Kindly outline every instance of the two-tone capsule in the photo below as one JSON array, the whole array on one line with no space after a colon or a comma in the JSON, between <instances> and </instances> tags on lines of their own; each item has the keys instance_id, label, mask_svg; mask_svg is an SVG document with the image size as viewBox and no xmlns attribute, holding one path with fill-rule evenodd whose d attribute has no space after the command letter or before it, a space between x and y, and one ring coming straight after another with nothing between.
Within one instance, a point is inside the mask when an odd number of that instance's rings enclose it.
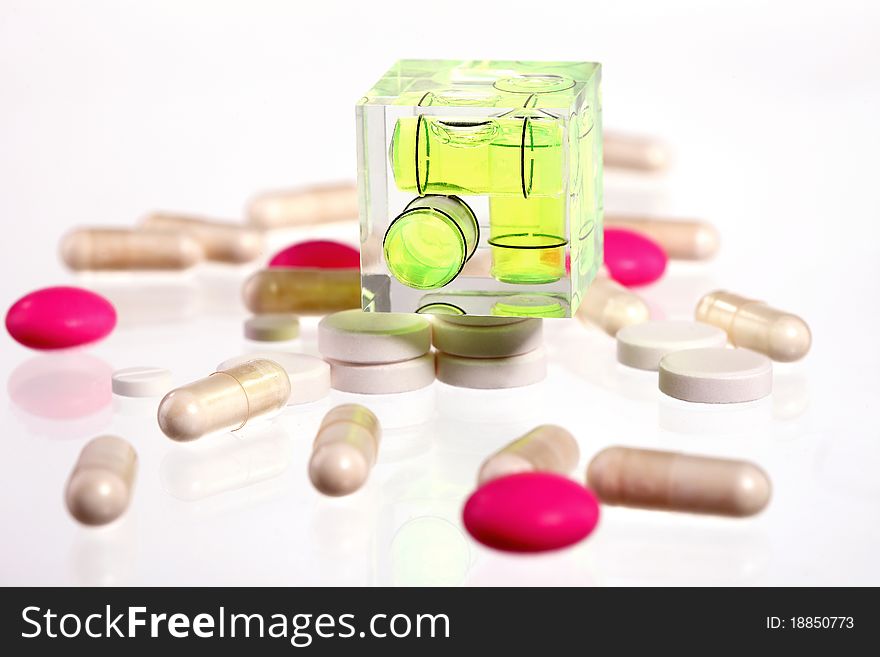
<instances>
[{"instance_id":1,"label":"two-tone capsule","mask_svg":"<svg viewBox=\"0 0 880 657\"><path fill-rule=\"evenodd\" d=\"M670 259L693 260L706 260L712 258L718 251L720 244L720 237L716 228L704 221L683 219L657 219L635 216L605 214L604 223L606 227L625 229L642 234L657 243Z\"/></svg>"},{"instance_id":2,"label":"two-tone capsule","mask_svg":"<svg viewBox=\"0 0 880 657\"><path fill-rule=\"evenodd\" d=\"M137 470L138 458L134 448L122 438L107 435L92 439L82 450L66 486L65 497L66 506L73 517L82 524L94 526L107 524L121 516L130 504Z\"/></svg>"},{"instance_id":3,"label":"two-tone capsule","mask_svg":"<svg viewBox=\"0 0 880 657\"><path fill-rule=\"evenodd\" d=\"M256 272L244 282L242 293L245 306L254 314L284 313L309 314L326 314L361 307L361 289L359 269L313 269L276 267Z\"/></svg>"},{"instance_id":4,"label":"two-tone capsule","mask_svg":"<svg viewBox=\"0 0 880 657\"><path fill-rule=\"evenodd\" d=\"M578 318L583 322L595 324L613 338L621 328L646 321L650 318L650 312L646 303L637 295L618 283L602 276L598 276L587 289L577 313Z\"/></svg>"},{"instance_id":5,"label":"two-tone capsule","mask_svg":"<svg viewBox=\"0 0 880 657\"><path fill-rule=\"evenodd\" d=\"M207 377L171 391L160 402L158 410L158 422L161 429L168 437L176 441L191 441L210 433L240 429L253 419L279 411L286 405L291 393L289 377L283 367L274 361L263 359L255 359L215 373Z\"/></svg>"},{"instance_id":6,"label":"two-tone capsule","mask_svg":"<svg viewBox=\"0 0 880 657\"><path fill-rule=\"evenodd\" d=\"M352 219L356 219L358 215L358 200L356 187L350 183L336 183L305 188L268 191L253 198L248 205L246 212L249 223L263 229L267 229L302 226Z\"/></svg>"},{"instance_id":7,"label":"two-tone capsule","mask_svg":"<svg viewBox=\"0 0 880 657\"><path fill-rule=\"evenodd\" d=\"M667 147L658 140L647 137L609 132L606 131L603 136L603 160L606 167L638 170L648 172L661 171L667 168L670 161L670 157Z\"/></svg>"},{"instance_id":8,"label":"two-tone capsule","mask_svg":"<svg viewBox=\"0 0 880 657\"><path fill-rule=\"evenodd\" d=\"M121 228L80 228L69 233L61 240L60 255L65 264L74 271L182 270L193 266L203 260L204 252L200 244L188 235L173 231L149 231Z\"/></svg>"},{"instance_id":9,"label":"two-tone capsule","mask_svg":"<svg viewBox=\"0 0 880 657\"><path fill-rule=\"evenodd\" d=\"M198 217L158 212L145 218L142 224L143 229L176 232L186 234L200 244L208 260L231 263L244 263L253 261L259 257L263 249L263 236L258 230L245 226Z\"/></svg>"},{"instance_id":10,"label":"two-tone capsule","mask_svg":"<svg viewBox=\"0 0 880 657\"><path fill-rule=\"evenodd\" d=\"M716 291L703 296L696 309L696 320L720 327L726 331L731 344L762 353L776 361L789 362L801 359L809 352L812 340L810 329L804 320L797 316L774 308L765 303L725 291Z\"/></svg>"},{"instance_id":11,"label":"two-tone capsule","mask_svg":"<svg viewBox=\"0 0 880 657\"><path fill-rule=\"evenodd\" d=\"M323 419L314 442L308 469L310 479L317 490L328 496L343 496L353 493L364 485L376 461L381 437L380 423L374 414L363 405L347 404L332 408Z\"/></svg>"},{"instance_id":12,"label":"two-tone capsule","mask_svg":"<svg viewBox=\"0 0 880 657\"><path fill-rule=\"evenodd\" d=\"M505 446L500 450L492 455L482 464L478 476L478 484L481 485L491 480L516 473L536 471L551 472L564 475L569 473L576 467L579 457L579 450L577 442L570 432L563 428L555 425L541 425Z\"/></svg>"},{"instance_id":13,"label":"two-tone capsule","mask_svg":"<svg viewBox=\"0 0 880 657\"><path fill-rule=\"evenodd\" d=\"M765 472L756 465L744 461L705 457L672 452L618 447L612 447L604 450L594 457L587 469L587 484L604 504L650 509L741 517L757 514L767 506L771 495L771 484Z\"/></svg>"}]
</instances>

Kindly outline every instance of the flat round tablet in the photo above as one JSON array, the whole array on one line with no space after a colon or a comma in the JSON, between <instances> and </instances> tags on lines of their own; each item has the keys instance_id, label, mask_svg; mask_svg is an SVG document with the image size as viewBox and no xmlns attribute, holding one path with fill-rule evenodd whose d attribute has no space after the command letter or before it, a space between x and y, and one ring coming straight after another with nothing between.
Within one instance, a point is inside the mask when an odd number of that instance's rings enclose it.
<instances>
[{"instance_id":1,"label":"flat round tablet","mask_svg":"<svg viewBox=\"0 0 880 657\"><path fill-rule=\"evenodd\" d=\"M260 351L240 355L229 359L219 364L216 369L220 371L235 367L250 360L263 359L274 361L283 367L287 373L290 380L291 393L287 405L294 405L311 402L324 398L329 393L331 381L329 364L320 358L306 354L287 352Z\"/></svg>"},{"instance_id":2,"label":"flat round tablet","mask_svg":"<svg viewBox=\"0 0 880 657\"><path fill-rule=\"evenodd\" d=\"M143 366L141 367L131 367L115 371L112 375L112 392L118 395L128 397L157 397L165 395L172 387L172 376L169 370L155 367Z\"/></svg>"},{"instance_id":3,"label":"flat round tablet","mask_svg":"<svg viewBox=\"0 0 880 657\"><path fill-rule=\"evenodd\" d=\"M413 359L390 363L360 364L330 360L332 387L340 391L364 394L382 394L407 392L423 388L431 384L435 377L434 354L428 353Z\"/></svg>"},{"instance_id":4,"label":"flat round tablet","mask_svg":"<svg viewBox=\"0 0 880 657\"><path fill-rule=\"evenodd\" d=\"M542 319L532 319L492 326L473 326L448 322L438 317L433 324L433 345L440 351L449 354L474 358L493 358L513 356L532 351L540 347L543 341L542 330Z\"/></svg>"},{"instance_id":5,"label":"flat round tablet","mask_svg":"<svg viewBox=\"0 0 880 657\"><path fill-rule=\"evenodd\" d=\"M299 336L299 316L292 314L282 313L280 314L268 314L252 316L245 321L244 328L245 337L251 340L268 342L294 340Z\"/></svg>"},{"instance_id":6,"label":"flat round tablet","mask_svg":"<svg viewBox=\"0 0 880 657\"><path fill-rule=\"evenodd\" d=\"M524 354L503 358L467 358L438 352L436 356L437 360L437 379L449 385L468 388L489 389L513 388L537 383L546 377L547 363L546 351L542 347Z\"/></svg>"},{"instance_id":7,"label":"flat round tablet","mask_svg":"<svg viewBox=\"0 0 880 657\"><path fill-rule=\"evenodd\" d=\"M325 358L357 364L390 363L418 358L430 351L431 337L431 324L425 317L413 314L391 313L370 313L355 309L335 313L322 318L318 328L318 349Z\"/></svg>"},{"instance_id":8,"label":"flat round tablet","mask_svg":"<svg viewBox=\"0 0 880 657\"><path fill-rule=\"evenodd\" d=\"M646 322L624 327L617 334L617 358L620 363L634 368L656 371L663 356L676 351L701 348L724 347L727 343L727 333L721 329L708 324L691 321L651 320Z\"/></svg>"},{"instance_id":9,"label":"flat round tablet","mask_svg":"<svg viewBox=\"0 0 880 657\"><path fill-rule=\"evenodd\" d=\"M758 353L743 349L705 348L687 350L670 353L661 359L659 367L659 387L662 392L672 397L691 402L714 403L733 403L757 400L770 394L772 386L772 367L770 359Z\"/></svg>"}]
</instances>

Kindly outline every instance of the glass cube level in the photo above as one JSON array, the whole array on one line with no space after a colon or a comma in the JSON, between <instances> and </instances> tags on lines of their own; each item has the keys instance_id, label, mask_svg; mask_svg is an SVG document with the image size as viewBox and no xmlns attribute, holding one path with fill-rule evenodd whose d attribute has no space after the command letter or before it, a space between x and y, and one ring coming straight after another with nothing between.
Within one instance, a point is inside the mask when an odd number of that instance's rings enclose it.
<instances>
[{"instance_id":1,"label":"glass cube level","mask_svg":"<svg viewBox=\"0 0 880 657\"><path fill-rule=\"evenodd\" d=\"M357 104L358 168L364 308L372 311L571 318L602 260L602 149L600 64L582 62L472 61L401 60L395 64Z\"/></svg>"}]
</instances>

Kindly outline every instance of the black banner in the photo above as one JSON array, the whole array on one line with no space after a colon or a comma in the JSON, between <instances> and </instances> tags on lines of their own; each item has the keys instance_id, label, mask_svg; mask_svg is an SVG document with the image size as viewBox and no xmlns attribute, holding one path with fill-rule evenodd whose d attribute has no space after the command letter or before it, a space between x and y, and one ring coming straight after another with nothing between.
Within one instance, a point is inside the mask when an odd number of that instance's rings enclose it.
<instances>
[{"instance_id":1,"label":"black banner","mask_svg":"<svg viewBox=\"0 0 880 657\"><path fill-rule=\"evenodd\" d=\"M4 589L0 617L2 647L7 655L58 654L65 648L87 649L90 655L117 655L130 648L158 648L165 655L191 655L194 648L251 655L280 655L303 651L313 654L344 654L365 648L388 654L446 655L450 649L477 649L484 646L517 654L536 651L547 655L570 647L588 653L602 647L621 655L645 646L703 655L732 649L787 648L846 650L862 646L874 632L878 614L865 589L284 589L231 588L177 589Z\"/></svg>"}]
</instances>

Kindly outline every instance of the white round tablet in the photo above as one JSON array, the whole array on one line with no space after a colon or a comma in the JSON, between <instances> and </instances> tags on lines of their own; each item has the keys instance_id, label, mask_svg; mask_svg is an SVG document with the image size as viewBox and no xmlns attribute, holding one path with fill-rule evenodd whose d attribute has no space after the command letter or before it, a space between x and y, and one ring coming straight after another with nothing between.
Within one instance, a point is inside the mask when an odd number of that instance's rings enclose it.
<instances>
[{"instance_id":1,"label":"white round tablet","mask_svg":"<svg viewBox=\"0 0 880 657\"><path fill-rule=\"evenodd\" d=\"M532 351L540 347L543 341L542 330L542 321L538 319L531 319L491 326L466 325L448 322L441 318L437 318L434 323L433 332L433 344L438 350L448 354L474 358L493 358L513 356Z\"/></svg>"},{"instance_id":2,"label":"white round tablet","mask_svg":"<svg viewBox=\"0 0 880 657\"><path fill-rule=\"evenodd\" d=\"M382 394L407 392L426 387L435 380L434 354L428 353L413 359L389 363L361 364L330 360L332 387L339 391L364 394Z\"/></svg>"},{"instance_id":3,"label":"white round tablet","mask_svg":"<svg viewBox=\"0 0 880 657\"><path fill-rule=\"evenodd\" d=\"M266 359L274 361L283 367L287 373L291 383L291 394L286 405L294 405L306 403L318 400L328 395L331 383L330 368L329 364L320 358L306 354L287 352L260 351L240 355L224 361L217 366L217 371L228 369L254 359Z\"/></svg>"},{"instance_id":4,"label":"white round tablet","mask_svg":"<svg viewBox=\"0 0 880 657\"><path fill-rule=\"evenodd\" d=\"M763 355L746 349L704 348L674 352L662 357L659 367L659 387L662 392L672 397L691 402L714 403L733 403L757 400L770 394L772 386L772 367L770 359Z\"/></svg>"},{"instance_id":5,"label":"white round tablet","mask_svg":"<svg viewBox=\"0 0 880 657\"><path fill-rule=\"evenodd\" d=\"M245 321L244 328L245 337L251 340L267 342L284 341L296 339L299 335L300 328L298 315L282 313L283 314L269 314L252 316Z\"/></svg>"},{"instance_id":6,"label":"white round tablet","mask_svg":"<svg viewBox=\"0 0 880 657\"><path fill-rule=\"evenodd\" d=\"M318 325L318 349L325 358L357 364L390 363L413 359L424 355L430 350L431 338L431 323L424 316L398 313L372 313L355 309L334 313L323 318Z\"/></svg>"},{"instance_id":7,"label":"white round tablet","mask_svg":"<svg viewBox=\"0 0 880 657\"><path fill-rule=\"evenodd\" d=\"M537 383L546 377L547 367L546 353L543 347L524 354L503 358L468 358L437 352L437 379L449 385L468 388L489 389L513 388Z\"/></svg>"},{"instance_id":8,"label":"white round tablet","mask_svg":"<svg viewBox=\"0 0 880 657\"><path fill-rule=\"evenodd\" d=\"M617 333L617 358L620 363L634 368L657 371L662 357L670 353L689 349L723 347L727 344L727 335L725 331L712 325L693 321L651 320L642 323L626 326Z\"/></svg>"},{"instance_id":9,"label":"white round tablet","mask_svg":"<svg viewBox=\"0 0 880 657\"><path fill-rule=\"evenodd\" d=\"M157 397L165 395L172 387L172 381L171 372L167 369L145 366L140 367L131 367L115 371L112 375L112 392L118 395L128 397Z\"/></svg>"}]
</instances>

